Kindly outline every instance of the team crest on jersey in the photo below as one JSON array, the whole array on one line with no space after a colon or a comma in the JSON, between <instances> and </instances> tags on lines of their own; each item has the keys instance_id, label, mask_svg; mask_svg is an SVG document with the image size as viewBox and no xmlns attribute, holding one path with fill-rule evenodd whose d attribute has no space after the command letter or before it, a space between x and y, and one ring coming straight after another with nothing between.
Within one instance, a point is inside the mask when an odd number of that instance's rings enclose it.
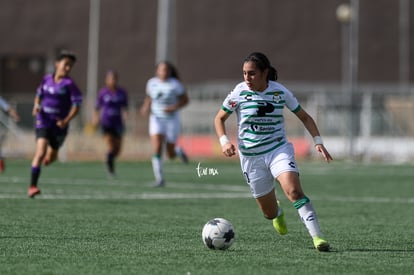
<instances>
[{"instance_id":1,"label":"team crest on jersey","mask_svg":"<svg viewBox=\"0 0 414 275\"><path fill-rule=\"evenodd\" d=\"M53 86L43 85L43 90L49 92L47 93L54 94L55 92L55 90Z\"/></svg>"},{"instance_id":2,"label":"team crest on jersey","mask_svg":"<svg viewBox=\"0 0 414 275\"><path fill-rule=\"evenodd\" d=\"M59 87L58 94L60 94L61 95L66 93L66 91L67 91L65 87L61 87L60 89Z\"/></svg>"},{"instance_id":3,"label":"team crest on jersey","mask_svg":"<svg viewBox=\"0 0 414 275\"><path fill-rule=\"evenodd\" d=\"M273 100L274 102L279 103L283 100L282 96L279 92L275 92L273 95Z\"/></svg>"},{"instance_id":4,"label":"team crest on jersey","mask_svg":"<svg viewBox=\"0 0 414 275\"><path fill-rule=\"evenodd\" d=\"M237 104L237 102L233 100L229 99L228 101L228 105L232 107L233 108L235 108Z\"/></svg>"}]
</instances>

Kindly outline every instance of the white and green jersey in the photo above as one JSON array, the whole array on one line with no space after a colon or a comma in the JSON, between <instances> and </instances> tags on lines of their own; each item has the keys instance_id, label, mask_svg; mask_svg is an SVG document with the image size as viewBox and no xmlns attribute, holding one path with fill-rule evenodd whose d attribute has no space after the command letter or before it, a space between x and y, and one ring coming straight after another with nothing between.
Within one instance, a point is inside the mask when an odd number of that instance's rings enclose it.
<instances>
[{"instance_id":1,"label":"white and green jersey","mask_svg":"<svg viewBox=\"0 0 414 275\"><path fill-rule=\"evenodd\" d=\"M147 81L146 92L149 97L151 97L151 113L157 117L161 118L165 118L174 116L177 112L172 113L170 112L168 113L164 111L165 107L178 103L179 97L185 93L185 89L178 79L170 78L165 81L161 81L158 77L154 77Z\"/></svg>"},{"instance_id":2,"label":"white and green jersey","mask_svg":"<svg viewBox=\"0 0 414 275\"><path fill-rule=\"evenodd\" d=\"M264 154L273 150L281 146L287 142L285 134L283 111L284 105L293 112L300 111L300 106L297 100L289 90L278 82L269 81L268 86L265 91L259 92L253 91L249 89L245 82L239 83L226 98L221 108L228 113L237 112L238 124L238 148L241 154L245 156L252 156Z\"/></svg>"}]
</instances>

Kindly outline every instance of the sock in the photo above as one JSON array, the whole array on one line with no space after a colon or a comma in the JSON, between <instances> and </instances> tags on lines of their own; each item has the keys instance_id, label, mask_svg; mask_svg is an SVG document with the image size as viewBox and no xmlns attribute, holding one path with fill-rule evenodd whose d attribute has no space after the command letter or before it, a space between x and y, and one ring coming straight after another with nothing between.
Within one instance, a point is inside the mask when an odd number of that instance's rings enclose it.
<instances>
[{"instance_id":1,"label":"sock","mask_svg":"<svg viewBox=\"0 0 414 275\"><path fill-rule=\"evenodd\" d=\"M175 149L175 151L176 155L180 157L181 158L183 154L182 148L180 146L176 146Z\"/></svg>"},{"instance_id":2,"label":"sock","mask_svg":"<svg viewBox=\"0 0 414 275\"><path fill-rule=\"evenodd\" d=\"M177 146L175 148L175 153L183 162L187 164L189 161L187 156L182 148L183 147Z\"/></svg>"},{"instance_id":3,"label":"sock","mask_svg":"<svg viewBox=\"0 0 414 275\"><path fill-rule=\"evenodd\" d=\"M162 159L160 155L154 155L152 158L152 163L153 171L155 178L158 184L159 183L163 181L163 172L162 174L163 166Z\"/></svg>"},{"instance_id":4,"label":"sock","mask_svg":"<svg viewBox=\"0 0 414 275\"><path fill-rule=\"evenodd\" d=\"M31 172L31 186L37 186L38 180L40 175L41 169L40 167L33 167L32 165Z\"/></svg>"},{"instance_id":5,"label":"sock","mask_svg":"<svg viewBox=\"0 0 414 275\"><path fill-rule=\"evenodd\" d=\"M114 172L114 159L115 157L113 153L112 152L108 152L110 153L107 153L106 163L108 171L109 171L109 173L113 174Z\"/></svg>"},{"instance_id":6,"label":"sock","mask_svg":"<svg viewBox=\"0 0 414 275\"><path fill-rule=\"evenodd\" d=\"M282 213L282 209L278 203L278 210L276 218L280 216Z\"/></svg>"},{"instance_id":7,"label":"sock","mask_svg":"<svg viewBox=\"0 0 414 275\"><path fill-rule=\"evenodd\" d=\"M296 201L293 203L294 207L298 210L299 215L302 221L305 225L309 233L312 237L318 236L322 236L322 235L316 214L316 213L308 197L307 198L306 196L301 199Z\"/></svg>"}]
</instances>

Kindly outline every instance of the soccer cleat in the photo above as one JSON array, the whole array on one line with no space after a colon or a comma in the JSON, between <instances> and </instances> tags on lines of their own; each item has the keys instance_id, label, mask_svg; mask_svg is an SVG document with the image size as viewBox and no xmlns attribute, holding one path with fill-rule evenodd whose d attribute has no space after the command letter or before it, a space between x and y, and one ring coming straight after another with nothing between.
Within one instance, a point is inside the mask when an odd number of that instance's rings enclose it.
<instances>
[{"instance_id":1,"label":"soccer cleat","mask_svg":"<svg viewBox=\"0 0 414 275\"><path fill-rule=\"evenodd\" d=\"M39 189L35 186L30 186L28 191L28 195L30 198L34 198L35 196L40 194L41 193L40 189Z\"/></svg>"},{"instance_id":2,"label":"soccer cleat","mask_svg":"<svg viewBox=\"0 0 414 275\"><path fill-rule=\"evenodd\" d=\"M108 180L115 180L116 178L116 177L115 173L112 173L108 172L107 175Z\"/></svg>"},{"instance_id":3,"label":"soccer cleat","mask_svg":"<svg viewBox=\"0 0 414 275\"><path fill-rule=\"evenodd\" d=\"M152 186L155 187L164 187L165 185L165 181L163 180L159 181L158 181Z\"/></svg>"},{"instance_id":4,"label":"soccer cleat","mask_svg":"<svg viewBox=\"0 0 414 275\"><path fill-rule=\"evenodd\" d=\"M282 209L283 208L280 208L280 204L278 201L278 207L279 207L281 211L281 214L277 217L273 219L273 226L276 231L281 235L283 235L287 234L287 227L286 222L284 218L284 213Z\"/></svg>"},{"instance_id":5,"label":"soccer cleat","mask_svg":"<svg viewBox=\"0 0 414 275\"><path fill-rule=\"evenodd\" d=\"M328 242L325 240L317 236L313 237L313 242L314 246L318 251L323 252L328 252L330 250L330 246Z\"/></svg>"}]
</instances>

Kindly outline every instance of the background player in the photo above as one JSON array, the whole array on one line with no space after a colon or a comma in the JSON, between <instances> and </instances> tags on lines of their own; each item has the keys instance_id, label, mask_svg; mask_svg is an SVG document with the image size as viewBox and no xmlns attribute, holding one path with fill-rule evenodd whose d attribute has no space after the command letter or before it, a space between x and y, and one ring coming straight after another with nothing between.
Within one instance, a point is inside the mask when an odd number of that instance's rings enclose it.
<instances>
[{"instance_id":1,"label":"background player","mask_svg":"<svg viewBox=\"0 0 414 275\"><path fill-rule=\"evenodd\" d=\"M9 104L5 99L0 96L0 108L3 112L9 116L16 122L20 121L20 117L16 110L12 107ZM4 159L2 153L2 147L7 135L7 125L1 126L0 127L0 173L4 171L5 167Z\"/></svg>"},{"instance_id":2,"label":"background player","mask_svg":"<svg viewBox=\"0 0 414 275\"><path fill-rule=\"evenodd\" d=\"M18 122L20 119L20 117L16 110L12 107L10 105L4 98L0 96L0 109L9 116L16 122Z\"/></svg>"},{"instance_id":3,"label":"background player","mask_svg":"<svg viewBox=\"0 0 414 275\"><path fill-rule=\"evenodd\" d=\"M62 146L68 131L69 123L79 112L82 96L80 91L73 80L68 76L76 60L76 56L72 53L67 51L62 51L57 57L55 64L55 72L44 77L38 89L34 100L33 115L36 116L35 122L36 140L36 151L32 161L31 176L31 182L28 192L28 196L32 198L40 193L40 189L37 188L38 181L41 171L41 167L42 163L47 165L53 162L57 159L59 148Z\"/></svg>"},{"instance_id":4,"label":"background player","mask_svg":"<svg viewBox=\"0 0 414 275\"><path fill-rule=\"evenodd\" d=\"M115 176L115 168L114 164L115 158L119 155L122 145L122 137L125 129L124 122L128 117L127 107L128 109L128 97L126 91L122 88L118 86L118 75L115 71L111 70L106 73L105 82L105 86L99 92L93 119L93 124L95 127L100 123L107 147L106 164L109 176L111 177Z\"/></svg>"},{"instance_id":5,"label":"background player","mask_svg":"<svg viewBox=\"0 0 414 275\"><path fill-rule=\"evenodd\" d=\"M161 62L156 67L156 76L147 81L146 90L147 95L140 110L142 115L147 115L150 111L149 124L149 131L153 148L154 154L152 158L152 163L154 174L156 181L156 186L164 186L163 165L162 158L164 142L166 145L167 156L172 159L178 155L185 163L189 163L187 157L181 147L175 145L180 132L180 125L179 110L188 104L189 100L185 89L179 80L178 74L176 69L170 62Z\"/></svg>"},{"instance_id":6,"label":"background player","mask_svg":"<svg viewBox=\"0 0 414 275\"><path fill-rule=\"evenodd\" d=\"M284 128L283 111L284 105L288 108L300 119L315 141L315 149L322 154L328 163L332 158L324 146L317 127L311 116L301 107L296 99L289 90L277 82L277 73L264 54L256 52L247 56L243 63L243 70L244 82L237 85L224 101L221 109L217 114L215 120L216 133L220 139L223 155L230 157L236 154L235 146L227 138L225 128L225 122L235 110L238 117L238 149L242 170L251 189L252 193L265 217L272 220L275 230L282 235L288 233L282 209L278 205L274 188L274 180L277 180L288 198L293 204L312 237L315 248L320 251L329 251L329 244L323 239L315 211L309 199L304 193L300 184L299 175L292 144L287 141Z\"/></svg>"}]
</instances>

